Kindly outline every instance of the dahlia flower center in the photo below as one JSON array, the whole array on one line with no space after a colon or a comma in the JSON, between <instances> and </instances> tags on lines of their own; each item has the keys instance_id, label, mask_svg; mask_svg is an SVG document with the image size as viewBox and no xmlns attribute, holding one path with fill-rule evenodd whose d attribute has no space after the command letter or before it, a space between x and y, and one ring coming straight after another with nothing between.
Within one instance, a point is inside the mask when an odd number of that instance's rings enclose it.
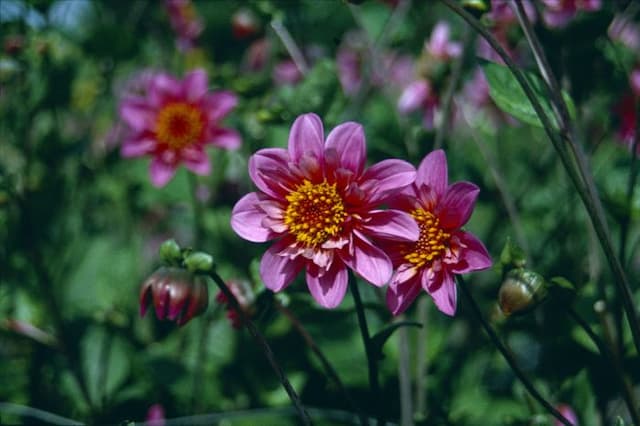
<instances>
[{"instance_id":1,"label":"dahlia flower center","mask_svg":"<svg viewBox=\"0 0 640 426\"><path fill-rule=\"evenodd\" d=\"M403 258L417 267L421 267L446 253L451 235L440 228L439 219L432 213L419 208L410 213L419 225L420 231L420 237L411 250Z\"/></svg>"},{"instance_id":2,"label":"dahlia flower center","mask_svg":"<svg viewBox=\"0 0 640 426\"><path fill-rule=\"evenodd\" d=\"M284 215L284 221L298 242L312 247L321 244L340 233L347 214L341 197L336 190L336 184L330 184L325 180L319 184L314 184L306 179L302 184L297 186L296 190L287 195L286 199L289 203Z\"/></svg>"},{"instance_id":3,"label":"dahlia flower center","mask_svg":"<svg viewBox=\"0 0 640 426\"><path fill-rule=\"evenodd\" d=\"M163 143L174 149L180 149L190 145L198 141L201 137L204 125L203 117L201 111L194 106L183 102L176 102L168 104L161 109L157 116L155 129L158 140Z\"/></svg>"}]
</instances>

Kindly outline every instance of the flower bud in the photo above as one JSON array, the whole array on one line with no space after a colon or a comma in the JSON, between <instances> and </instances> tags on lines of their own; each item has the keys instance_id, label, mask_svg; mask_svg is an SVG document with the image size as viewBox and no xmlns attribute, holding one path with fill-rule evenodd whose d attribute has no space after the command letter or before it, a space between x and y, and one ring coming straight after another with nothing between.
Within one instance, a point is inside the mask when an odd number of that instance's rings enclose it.
<instances>
[{"instance_id":1,"label":"flower bud","mask_svg":"<svg viewBox=\"0 0 640 426\"><path fill-rule=\"evenodd\" d=\"M144 316L150 304L154 306L157 318L161 320L166 319L176 321L179 326L186 324L190 319L205 312L208 306L208 289L205 277L195 275L188 271L173 267L162 267L157 270L143 283L140 294L140 315Z\"/></svg>"},{"instance_id":2,"label":"flower bud","mask_svg":"<svg viewBox=\"0 0 640 426\"><path fill-rule=\"evenodd\" d=\"M250 9L242 8L235 12L232 16L232 30L234 38L238 39L238 40L247 38L252 36L259 31L259 24L255 15Z\"/></svg>"},{"instance_id":3,"label":"flower bud","mask_svg":"<svg viewBox=\"0 0 640 426\"><path fill-rule=\"evenodd\" d=\"M206 273L212 270L214 265L213 258L210 254L202 252L193 252L185 257L184 264L189 271L193 273L201 272Z\"/></svg>"},{"instance_id":4,"label":"flower bud","mask_svg":"<svg viewBox=\"0 0 640 426\"><path fill-rule=\"evenodd\" d=\"M502 311L506 316L513 314L522 314L534 308L546 298L548 285L543 277L535 272L523 269L514 269L508 272L500 288L498 296L499 304Z\"/></svg>"},{"instance_id":5,"label":"flower bud","mask_svg":"<svg viewBox=\"0 0 640 426\"><path fill-rule=\"evenodd\" d=\"M163 242L160 247L159 252L161 260L165 263L171 265L177 265L181 262L182 258L181 249L177 242L173 239L170 239Z\"/></svg>"}]
</instances>

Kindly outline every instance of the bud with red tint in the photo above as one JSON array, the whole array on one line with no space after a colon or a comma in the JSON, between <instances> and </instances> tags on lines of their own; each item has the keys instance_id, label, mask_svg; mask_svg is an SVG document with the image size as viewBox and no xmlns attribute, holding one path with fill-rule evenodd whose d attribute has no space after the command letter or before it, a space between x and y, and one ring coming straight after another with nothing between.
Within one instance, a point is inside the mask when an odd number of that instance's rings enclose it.
<instances>
[{"instance_id":1,"label":"bud with red tint","mask_svg":"<svg viewBox=\"0 0 640 426\"><path fill-rule=\"evenodd\" d=\"M235 12L232 17L232 30L233 36L237 39L243 39L251 37L259 31L259 23L254 13L248 9L242 8Z\"/></svg>"}]
</instances>

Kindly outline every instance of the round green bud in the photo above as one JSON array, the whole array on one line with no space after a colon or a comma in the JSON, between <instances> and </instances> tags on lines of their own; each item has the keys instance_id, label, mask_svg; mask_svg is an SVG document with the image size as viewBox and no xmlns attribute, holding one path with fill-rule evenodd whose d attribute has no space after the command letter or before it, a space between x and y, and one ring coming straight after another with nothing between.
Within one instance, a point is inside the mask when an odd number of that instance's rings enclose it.
<instances>
[{"instance_id":1,"label":"round green bud","mask_svg":"<svg viewBox=\"0 0 640 426\"><path fill-rule=\"evenodd\" d=\"M163 242L160 247L159 252L160 257L163 262L169 265L179 265L182 259L181 249L177 242L173 239L170 239Z\"/></svg>"},{"instance_id":2,"label":"round green bud","mask_svg":"<svg viewBox=\"0 0 640 426\"><path fill-rule=\"evenodd\" d=\"M538 273L524 269L513 269L506 274L499 291L498 298L500 308L506 316L514 314L522 314L527 312L534 308L546 298L548 291L548 285L544 278Z\"/></svg>"},{"instance_id":3,"label":"round green bud","mask_svg":"<svg viewBox=\"0 0 640 426\"><path fill-rule=\"evenodd\" d=\"M184 259L184 264L189 271L193 273L201 272L205 273L209 272L213 269L214 265L213 258L210 254L202 252L197 251L187 255Z\"/></svg>"}]
</instances>

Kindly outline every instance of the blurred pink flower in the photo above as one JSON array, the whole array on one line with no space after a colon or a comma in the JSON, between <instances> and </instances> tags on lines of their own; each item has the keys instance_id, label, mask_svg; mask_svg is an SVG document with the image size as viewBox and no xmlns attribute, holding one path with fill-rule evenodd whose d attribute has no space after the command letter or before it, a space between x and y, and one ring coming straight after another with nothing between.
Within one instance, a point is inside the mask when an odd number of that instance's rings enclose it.
<instances>
[{"instance_id":1,"label":"blurred pink flower","mask_svg":"<svg viewBox=\"0 0 640 426\"><path fill-rule=\"evenodd\" d=\"M198 14L191 0L165 0L165 7L169 17L171 26L176 35L176 42L180 50L188 50L194 47L197 39L203 31L204 27L203 23Z\"/></svg>"},{"instance_id":2,"label":"blurred pink flower","mask_svg":"<svg viewBox=\"0 0 640 426\"><path fill-rule=\"evenodd\" d=\"M420 239L414 243L382 242L381 244L391 258L396 269L389 285L386 297L388 307L395 316L404 312L416 298L422 289L430 294L439 310L448 315L455 315L457 294L454 275L486 269L492 265L492 261L484 245L474 236L460 228L470 219L479 190L474 184L467 182L459 182L449 185L446 158L444 151L438 150L427 155L419 166L414 184L397 193L388 203L390 207L410 213L420 228Z\"/></svg>"},{"instance_id":3,"label":"blurred pink flower","mask_svg":"<svg viewBox=\"0 0 640 426\"><path fill-rule=\"evenodd\" d=\"M444 21L441 21L437 23L432 31L430 39L425 44L425 51L432 57L442 61L448 61L459 56L462 52L462 44L459 42L450 41L450 27L448 23Z\"/></svg>"},{"instance_id":4,"label":"blurred pink flower","mask_svg":"<svg viewBox=\"0 0 640 426\"><path fill-rule=\"evenodd\" d=\"M630 49L640 53L640 26L629 19L624 15L616 15L608 28L608 35L613 41L618 41Z\"/></svg>"},{"instance_id":5,"label":"blurred pink flower","mask_svg":"<svg viewBox=\"0 0 640 426\"><path fill-rule=\"evenodd\" d=\"M629 82L632 90L635 95L635 96L640 97L640 68L635 68L631 73L629 78Z\"/></svg>"},{"instance_id":6,"label":"blurred pink flower","mask_svg":"<svg viewBox=\"0 0 640 426\"><path fill-rule=\"evenodd\" d=\"M579 422L577 416L572 407L566 404L558 404L555 408L574 426L579 426ZM562 426L563 424L558 419L553 418L554 426Z\"/></svg>"},{"instance_id":7,"label":"blurred pink flower","mask_svg":"<svg viewBox=\"0 0 640 426\"><path fill-rule=\"evenodd\" d=\"M402 114L409 114L417 110L421 109L423 113L423 126L427 129L433 129L435 117L439 109L439 97L434 91L430 82L424 79L420 79L412 82L403 90L397 103L398 111Z\"/></svg>"},{"instance_id":8,"label":"blurred pink flower","mask_svg":"<svg viewBox=\"0 0 640 426\"><path fill-rule=\"evenodd\" d=\"M210 160L203 147L209 144L226 149L236 149L241 143L240 135L234 130L219 127L219 122L236 106L237 98L233 93L226 91L209 93L207 76L205 70L194 70L187 74L182 82L168 74L160 73L152 77L146 94L142 96L136 95L126 97L120 102L119 111L121 119L129 126L130 132L121 148L121 155L125 157L135 157L148 155L153 157L150 167L151 182L158 187L164 186L173 176L180 162L196 174L205 175L210 173Z\"/></svg>"},{"instance_id":9,"label":"blurred pink flower","mask_svg":"<svg viewBox=\"0 0 640 426\"><path fill-rule=\"evenodd\" d=\"M289 59L278 62L274 67L272 74L274 82L278 85L294 85L301 81L303 76L294 61Z\"/></svg>"},{"instance_id":10,"label":"blurred pink flower","mask_svg":"<svg viewBox=\"0 0 640 426\"><path fill-rule=\"evenodd\" d=\"M615 105L614 109L619 121L619 126L617 135L621 142L631 150L632 150L636 132L637 120L635 104L635 97L631 94L627 94ZM640 155L640 143L636 150L636 155Z\"/></svg>"},{"instance_id":11,"label":"blurred pink flower","mask_svg":"<svg viewBox=\"0 0 640 426\"><path fill-rule=\"evenodd\" d=\"M254 312L255 308L253 304L255 296L248 282L236 280L229 280L226 284L231 292L235 297L240 307L247 316L251 316ZM223 292L219 292L215 299L217 303L225 306L226 312L226 316L234 329L240 329L243 325L242 319L239 312L230 305L226 296Z\"/></svg>"},{"instance_id":12,"label":"blurred pink flower","mask_svg":"<svg viewBox=\"0 0 640 426\"><path fill-rule=\"evenodd\" d=\"M145 426L165 426L165 412L163 406L160 404L154 404L149 407L145 421Z\"/></svg>"},{"instance_id":13,"label":"blurred pink flower","mask_svg":"<svg viewBox=\"0 0 640 426\"><path fill-rule=\"evenodd\" d=\"M247 194L237 202L232 211L231 226L239 236L253 242L277 241L264 253L260 266L260 273L266 287L275 292L281 291L290 284L302 269L306 269L306 281L311 294L319 304L327 308L334 308L340 304L347 288L349 267L375 286L383 286L392 275L392 264L387 255L369 241L372 237L404 241L416 241L419 233L417 225L408 214L394 210L377 210L395 192L412 183L415 177L415 170L409 163L394 159L385 160L365 169L366 156L365 135L361 125L354 122L343 123L332 130L325 140L322 121L316 114L309 113L297 117L290 130L288 149L272 148L259 150L249 159L249 174L260 191Z\"/></svg>"},{"instance_id":14,"label":"blurred pink flower","mask_svg":"<svg viewBox=\"0 0 640 426\"><path fill-rule=\"evenodd\" d=\"M491 0L491 11L485 15L494 23L494 26L509 26L518 24L517 16L514 10L515 6L515 2L508 0ZM530 22L535 22L537 17L536 14L535 7L530 0L523 0L523 5L527 16Z\"/></svg>"},{"instance_id":15,"label":"blurred pink flower","mask_svg":"<svg viewBox=\"0 0 640 426\"><path fill-rule=\"evenodd\" d=\"M554 28L564 27L572 20L578 11L598 11L601 7L601 0L542 0L545 7L543 14L543 20L547 26Z\"/></svg>"}]
</instances>

